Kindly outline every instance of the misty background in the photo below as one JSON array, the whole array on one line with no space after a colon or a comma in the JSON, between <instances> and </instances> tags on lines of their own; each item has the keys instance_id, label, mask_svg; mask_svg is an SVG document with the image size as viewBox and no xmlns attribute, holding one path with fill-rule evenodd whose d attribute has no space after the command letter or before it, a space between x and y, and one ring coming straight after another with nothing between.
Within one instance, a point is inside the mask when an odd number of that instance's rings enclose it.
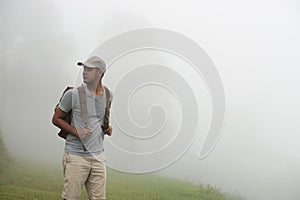
<instances>
[{"instance_id":1,"label":"misty background","mask_svg":"<svg viewBox=\"0 0 300 200\"><path fill-rule=\"evenodd\" d=\"M60 165L65 142L57 137L57 128L50 123L54 108L64 88L73 84L80 71L75 65L78 60L85 60L93 50L106 40L125 31L139 28L152 27L172 30L185 35L199 44L207 53L213 61L222 79L226 97L226 118L222 136L212 153L203 160L198 160L199 146L202 140L198 137L186 154L174 164L159 173L197 183L208 184L218 187L227 192L236 193L254 200L299 200L300 170L300 127L299 61L300 43L300 5L298 1L271 0L246 2L234 0L224 1L167 1L91 1L70 0L64 1L44 1L32 0L16 1L0 0L0 7L0 85L1 89L0 108L0 130L7 148L17 158L52 163Z\"/></svg>"}]
</instances>

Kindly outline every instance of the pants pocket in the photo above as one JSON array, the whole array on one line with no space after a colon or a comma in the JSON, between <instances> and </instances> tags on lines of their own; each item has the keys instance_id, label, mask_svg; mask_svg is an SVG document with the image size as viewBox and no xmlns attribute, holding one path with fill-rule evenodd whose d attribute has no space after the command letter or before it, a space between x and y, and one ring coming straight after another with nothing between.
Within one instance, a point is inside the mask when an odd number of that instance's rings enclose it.
<instances>
[{"instance_id":1,"label":"pants pocket","mask_svg":"<svg viewBox=\"0 0 300 200\"><path fill-rule=\"evenodd\" d=\"M67 161L68 160L67 157L68 157L67 154L68 153L64 153L62 161L63 171L64 176L65 174L66 167Z\"/></svg>"}]
</instances>

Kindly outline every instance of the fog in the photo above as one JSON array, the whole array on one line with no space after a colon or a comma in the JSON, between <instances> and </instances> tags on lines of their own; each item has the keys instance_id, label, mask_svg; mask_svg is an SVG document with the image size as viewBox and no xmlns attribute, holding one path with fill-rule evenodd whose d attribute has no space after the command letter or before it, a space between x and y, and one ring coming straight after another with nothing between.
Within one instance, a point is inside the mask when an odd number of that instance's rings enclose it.
<instances>
[{"instance_id":1,"label":"fog","mask_svg":"<svg viewBox=\"0 0 300 200\"><path fill-rule=\"evenodd\" d=\"M1 89L0 108L0 130L6 146L14 157L29 160L60 164L65 142L57 137L58 129L50 123L56 103L65 87L78 83L81 71L75 64L80 60L84 60L104 42L120 33L141 28L150 27L172 30L188 37L204 49L213 62L222 80L226 99L226 114L222 134L212 152L203 159L199 159L199 148L203 141L203 135L199 133L190 147L179 160L157 173L188 181L215 186L227 192L239 194L253 200L299 200L300 193L298 188L300 184L300 144L300 107L299 80L300 64L299 58L300 46L300 4L296 1L259 1L243 2L234 0L228 1L160 1L90 1L40 1L36 0L18 1L0 0L0 52L0 84ZM196 98L203 99L199 104L199 132L208 128L211 109L204 109L210 105L207 91ZM112 67L103 81L114 90L114 101L118 102L118 91L115 85L117 72L122 71ZM118 129L116 128L111 141L118 142ZM204 84L193 85L193 92L198 88L205 88ZM137 99L143 100L143 94L137 93ZM142 115L137 114L136 120L143 120ZM126 162L126 158L120 157L119 162ZM173 110L171 117L181 110ZM177 101L175 97L171 103L175 105ZM157 115L163 119L159 110ZM117 110L112 113L118 115Z\"/></svg>"}]
</instances>

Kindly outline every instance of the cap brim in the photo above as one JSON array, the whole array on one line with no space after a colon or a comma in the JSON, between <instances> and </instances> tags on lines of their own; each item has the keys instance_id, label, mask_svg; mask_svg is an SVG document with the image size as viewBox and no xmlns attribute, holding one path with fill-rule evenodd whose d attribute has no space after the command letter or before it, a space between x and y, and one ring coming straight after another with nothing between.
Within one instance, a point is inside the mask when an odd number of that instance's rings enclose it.
<instances>
[{"instance_id":1,"label":"cap brim","mask_svg":"<svg viewBox=\"0 0 300 200\"><path fill-rule=\"evenodd\" d=\"M84 66L90 68L99 68L95 66L94 66L89 63L83 62L81 62L81 61L76 64L79 66Z\"/></svg>"}]
</instances>

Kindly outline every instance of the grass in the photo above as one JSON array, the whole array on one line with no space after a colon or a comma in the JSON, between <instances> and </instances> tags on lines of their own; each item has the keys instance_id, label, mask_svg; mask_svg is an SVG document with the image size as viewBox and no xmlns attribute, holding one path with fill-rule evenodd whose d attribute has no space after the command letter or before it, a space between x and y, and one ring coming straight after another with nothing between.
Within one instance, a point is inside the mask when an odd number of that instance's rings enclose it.
<instances>
[{"instance_id":1,"label":"grass","mask_svg":"<svg viewBox=\"0 0 300 200\"><path fill-rule=\"evenodd\" d=\"M151 174L143 175L134 175L117 172L113 170L108 170L107 193L107 199L110 200L242 200L242 198L235 196L230 197L219 190L210 186L194 185L186 182ZM9 157L4 147L0 137L0 171L0 200L7 200L23 199L28 200L52 200L61 199L60 195L63 187L63 176L61 166L51 166L44 164L20 162L11 162L12 159ZM81 199L87 199L87 195L84 189L81 196Z\"/></svg>"},{"instance_id":2,"label":"grass","mask_svg":"<svg viewBox=\"0 0 300 200\"><path fill-rule=\"evenodd\" d=\"M108 170L107 195L107 199L112 200L170 200L174 199L187 200L214 200L243 199L238 197L229 197L217 189L209 186L194 185L189 183L155 175L133 175L117 172L112 170ZM58 167L48 166L40 164L27 163L27 164L16 163L16 164L0 175L0 200L26 199L31 200L61 199L60 197L63 186L63 178L61 169ZM81 196L81 199L87 199L87 195L84 189Z\"/></svg>"}]
</instances>

